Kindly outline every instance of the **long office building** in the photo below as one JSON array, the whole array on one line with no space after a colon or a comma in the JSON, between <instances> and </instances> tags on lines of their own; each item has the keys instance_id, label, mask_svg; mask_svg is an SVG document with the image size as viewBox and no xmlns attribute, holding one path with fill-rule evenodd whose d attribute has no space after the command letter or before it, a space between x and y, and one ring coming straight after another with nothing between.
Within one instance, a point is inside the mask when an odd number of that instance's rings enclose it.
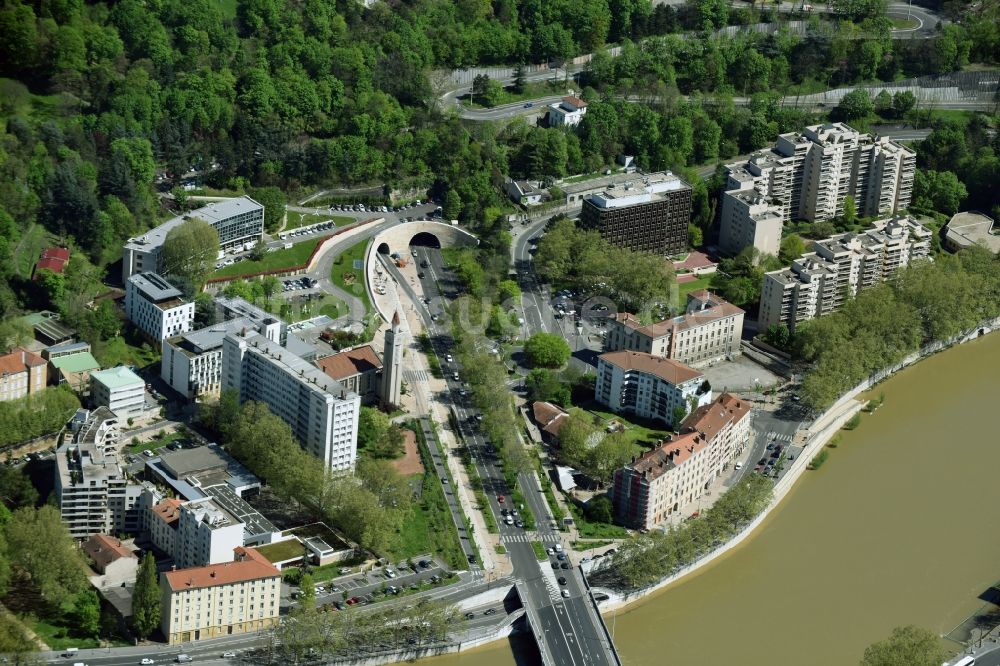
<instances>
[{"instance_id":1,"label":"long office building","mask_svg":"<svg viewBox=\"0 0 1000 666\"><path fill-rule=\"evenodd\" d=\"M165 339L162 344L161 377L176 391L189 400L197 400L217 396L221 393L222 373L222 347L225 336L246 328L257 328L257 324L244 316L191 332Z\"/></svg>"},{"instance_id":2,"label":"long office building","mask_svg":"<svg viewBox=\"0 0 1000 666\"><path fill-rule=\"evenodd\" d=\"M893 215L906 209L911 200L916 156L914 151L888 138L857 131L841 122L809 126L804 131L779 135L775 148L754 153L746 162L728 165L728 180L722 202L720 241L723 250L735 254L750 244L769 254L776 254L778 238L773 234L776 216L785 221L795 219L822 221L842 215L847 197L853 197L858 215L872 217Z\"/></svg>"},{"instance_id":3,"label":"long office building","mask_svg":"<svg viewBox=\"0 0 1000 666\"><path fill-rule=\"evenodd\" d=\"M741 351L740 343L744 316L744 311L707 290L699 290L689 293L685 314L648 325L642 323L634 314L620 312L608 320L604 351L611 352L626 350L642 352L694 366L707 364L739 355Z\"/></svg>"},{"instance_id":4,"label":"long office building","mask_svg":"<svg viewBox=\"0 0 1000 666\"><path fill-rule=\"evenodd\" d=\"M790 267L765 274L761 291L759 321L762 331L775 324L785 324L792 333L800 322L836 311L849 298L861 291L886 281L895 271L915 260L929 256L932 232L912 218L904 216L875 222L871 229L858 234L850 233L840 234L814 243L813 250L793 261Z\"/></svg>"},{"instance_id":5,"label":"long office building","mask_svg":"<svg viewBox=\"0 0 1000 666\"><path fill-rule=\"evenodd\" d=\"M123 245L123 256L122 279L125 284L131 276L137 273L150 272L159 273L163 271L161 249L170 231L190 219L195 218L203 220L215 228L219 235L220 249L223 250L253 244L262 238L264 226L264 206L249 197L244 196L212 203L201 208L169 220L137 237L131 238Z\"/></svg>"},{"instance_id":6,"label":"long office building","mask_svg":"<svg viewBox=\"0 0 1000 666\"><path fill-rule=\"evenodd\" d=\"M360 397L314 366L280 345L276 340L276 331L267 334L245 329L225 336L223 343L223 390L234 389L239 392L241 401L254 400L267 404L271 411L287 422L304 448L332 470L352 470L355 464Z\"/></svg>"},{"instance_id":7,"label":"long office building","mask_svg":"<svg viewBox=\"0 0 1000 666\"><path fill-rule=\"evenodd\" d=\"M664 256L682 253L687 248L688 228L691 217L692 191L689 185L669 171L650 174L636 174L633 179L623 183L609 185L604 191L592 194L583 200L581 215L581 226L599 231L604 239L617 246Z\"/></svg>"}]
</instances>

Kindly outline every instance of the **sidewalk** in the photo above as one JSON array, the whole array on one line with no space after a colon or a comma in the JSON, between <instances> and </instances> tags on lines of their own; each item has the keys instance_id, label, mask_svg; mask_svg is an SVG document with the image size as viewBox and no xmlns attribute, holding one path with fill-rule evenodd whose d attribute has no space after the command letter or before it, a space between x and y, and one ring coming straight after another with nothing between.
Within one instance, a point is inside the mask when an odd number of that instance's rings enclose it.
<instances>
[{"instance_id":1,"label":"sidewalk","mask_svg":"<svg viewBox=\"0 0 1000 666\"><path fill-rule=\"evenodd\" d=\"M404 358L404 380L408 390L401 398L401 407L410 415L427 415L437 426L438 438L444 454L447 466L455 482L456 496L463 512L470 521L484 570L492 577L503 577L513 572L508 556L498 554L496 548L501 542L498 534L490 534L479 510L468 474L454 452L459 446L448 419L448 407L435 397L449 394L445 379L433 377L425 355L418 348L415 337L424 331L417 309L418 305L409 302L395 287L395 281L390 277L385 283L387 287L385 295L373 294L381 311L390 312L398 310L401 314L401 327L406 334ZM401 270L415 288L420 289L413 262ZM384 322L376 335L375 346L380 352L384 342L382 334L388 325Z\"/></svg>"}]
</instances>

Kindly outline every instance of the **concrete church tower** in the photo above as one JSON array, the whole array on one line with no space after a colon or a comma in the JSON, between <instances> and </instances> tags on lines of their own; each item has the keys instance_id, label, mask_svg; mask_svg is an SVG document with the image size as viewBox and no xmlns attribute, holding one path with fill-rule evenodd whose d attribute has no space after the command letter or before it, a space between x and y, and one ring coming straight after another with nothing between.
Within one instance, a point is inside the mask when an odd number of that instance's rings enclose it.
<instances>
[{"instance_id":1,"label":"concrete church tower","mask_svg":"<svg viewBox=\"0 0 1000 666\"><path fill-rule=\"evenodd\" d=\"M402 332L400 328L400 316L397 310L393 317L390 328L385 331L383 358L383 369L380 388L380 397L384 407L400 405L403 349L402 342Z\"/></svg>"}]
</instances>

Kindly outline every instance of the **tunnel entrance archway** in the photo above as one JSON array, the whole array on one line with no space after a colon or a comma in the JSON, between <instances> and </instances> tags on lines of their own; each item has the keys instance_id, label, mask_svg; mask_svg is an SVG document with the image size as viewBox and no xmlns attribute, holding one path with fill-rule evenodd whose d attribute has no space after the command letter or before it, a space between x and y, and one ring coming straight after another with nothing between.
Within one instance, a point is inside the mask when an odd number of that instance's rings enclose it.
<instances>
[{"instance_id":1,"label":"tunnel entrance archway","mask_svg":"<svg viewBox=\"0 0 1000 666\"><path fill-rule=\"evenodd\" d=\"M387 243L383 242L378 245L376 249L379 254L386 255L390 255L390 249Z\"/></svg>"},{"instance_id":2,"label":"tunnel entrance archway","mask_svg":"<svg viewBox=\"0 0 1000 666\"><path fill-rule=\"evenodd\" d=\"M412 237L409 243L410 246L417 246L441 249L442 245L439 239L435 234L428 232L419 232Z\"/></svg>"}]
</instances>

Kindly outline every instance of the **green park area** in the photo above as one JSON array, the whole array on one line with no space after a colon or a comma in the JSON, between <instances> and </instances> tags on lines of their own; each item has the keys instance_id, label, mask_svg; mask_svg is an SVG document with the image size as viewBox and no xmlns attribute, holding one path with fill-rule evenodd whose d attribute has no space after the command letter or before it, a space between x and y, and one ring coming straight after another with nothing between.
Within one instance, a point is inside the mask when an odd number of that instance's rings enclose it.
<instances>
[{"instance_id":1,"label":"green park area","mask_svg":"<svg viewBox=\"0 0 1000 666\"><path fill-rule=\"evenodd\" d=\"M133 439L131 444L126 448L129 452L135 454L140 453L145 450L149 450L155 452L171 443L185 438L185 434L181 432L170 432L168 433L161 433L151 440L137 442Z\"/></svg>"},{"instance_id":2,"label":"green park area","mask_svg":"<svg viewBox=\"0 0 1000 666\"><path fill-rule=\"evenodd\" d=\"M332 283L360 299L365 306L367 312L372 312L372 305L365 287L364 276L364 265L365 253L368 243L368 239L362 239L339 255L333 264L330 278Z\"/></svg>"},{"instance_id":3,"label":"green park area","mask_svg":"<svg viewBox=\"0 0 1000 666\"><path fill-rule=\"evenodd\" d=\"M290 539L257 547L256 550L270 562L275 563L290 560L296 557L303 555L304 549L302 543L295 539Z\"/></svg>"},{"instance_id":4,"label":"green park area","mask_svg":"<svg viewBox=\"0 0 1000 666\"><path fill-rule=\"evenodd\" d=\"M349 307L346 302L332 295L323 293L312 293L303 296L315 297L313 298L305 298L298 296L290 295L288 300L278 300L280 304L278 314L289 323L294 323L322 315L326 315L332 319L336 319L349 313ZM272 307L269 302L268 308Z\"/></svg>"},{"instance_id":5,"label":"green park area","mask_svg":"<svg viewBox=\"0 0 1000 666\"><path fill-rule=\"evenodd\" d=\"M243 261L224 267L213 272L211 277L230 277L242 275L250 275L293 268L305 264L321 239L318 238L296 244L290 249L282 249L267 253L260 261Z\"/></svg>"},{"instance_id":6,"label":"green park area","mask_svg":"<svg viewBox=\"0 0 1000 666\"><path fill-rule=\"evenodd\" d=\"M593 422L606 432L621 431L628 442L635 445L637 453L647 449L667 436L670 431L660 422L649 421L630 415L626 418L622 415L602 410L600 405L590 402L577 407L570 408L570 412L588 421Z\"/></svg>"},{"instance_id":7,"label":"green park area","mask_svg":"<svg viewBox=\"0 0 1000 666\"><path fill-rule=\"evenodd\" d=\"M687 304L687 297L689 293L702 289L709 289L711 281L711 275L699 277L694 280L686 282L678 282L678 306L682 308Z\"/></svg>"}]
</instances>

